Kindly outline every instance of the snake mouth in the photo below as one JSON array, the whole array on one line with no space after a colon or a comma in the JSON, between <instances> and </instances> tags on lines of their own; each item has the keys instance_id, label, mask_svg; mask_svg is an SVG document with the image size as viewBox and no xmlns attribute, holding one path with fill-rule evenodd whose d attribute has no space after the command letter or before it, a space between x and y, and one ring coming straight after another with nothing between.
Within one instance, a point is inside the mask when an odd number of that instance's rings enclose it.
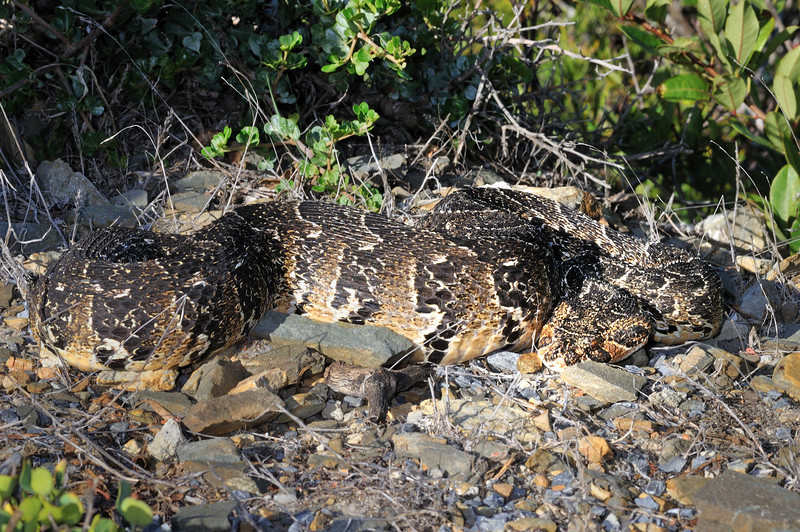
<instances>
[{"instance_id":1,"label":"snake mouth","mask_svg":"<svg viewBox=\"0 0 800 532\"><path fill-rule=\"evenodd\" d=\"M537 353L545 366L555 372L563 372L568 366L589 360L602 363L616 363L622 361L647 344L652 334L652 327L649 322L641 320L641 323L629 323L624 327L613 330L601 331L595 334L581 334L577 332L554 327L550 324L544 325L538 344Z\"/></svg>"}]
</instances>

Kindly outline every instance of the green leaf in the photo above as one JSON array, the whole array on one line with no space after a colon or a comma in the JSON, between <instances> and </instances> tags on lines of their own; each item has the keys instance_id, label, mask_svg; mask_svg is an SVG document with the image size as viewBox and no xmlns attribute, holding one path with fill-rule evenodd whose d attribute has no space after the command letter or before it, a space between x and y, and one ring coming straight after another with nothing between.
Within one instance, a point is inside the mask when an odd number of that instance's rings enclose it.
<instances>
[{"instance_id":1,"label":"green leaf","mask_svg":"<svg viewBox=\"0 0 800 532\"><path fill-rule=\"evenodd\" d=\"M800 176L797 171L793 167L786 165L778 172L773 181L770 188L770 201L774 215L779 223L784 228L788 227L798 217L798 208L800 205Z\"/></svg>"},{"instance_id":2,"label":"green leaf","mask_svg":"<svg viewBox=\"0 0 800 532\"><path fill-rule=\"evenodd\" d=\"M286 139L297 140L300 136L300 131L297 125L296 118L286 118L276 114L273 115L268 123L264 125L265 134L277 136L280 140Z\"/></svg>"},{"instance_id":3,"label":"green leaf","mask_svg":"<svg viewBox=\"0 0 800 532\"><path fill-rule=\"evenodd\" d=\"M792 82L787 76L781 75L776 75L773 82L773 91L781 109L786 115L789 120L793 120L797 117L798 103L796 88Z\"/></svg>"},{"instance_id":4,"label":"green leaf","mask_svg":"<svg viewBox=\"0 0 800 532\"><path fill-rule=\"evenodd\" d=\"M651 53L659 55L658 48L664 44L662 40L659 39L650 33L634 26L623 26L620 29L627 37L635 43Z\"/></svg>"},{"instance_id":5,"label":"green leaf","mask_svg":"<svg viewBox=\"0 0 800 532\"><path fill-rule=\"evenodd\" d=\"M717 34L704 29L704 35L712 46L716 54L727 70L732 70L733 66L729 57L721 42L721 37ZM701 28L704 26L701 22Z\"/></svg>"},{"instance_id":6,"label":"green leaf","mask_svg":"<svg viewBox=\"0 0 800 532\"><path fill-rule=\"evenodd\" d=\"M777 48L785 42L798 30L799 26L788 26L771 39L769 41L767 45L764 49L762 55L766 57L770 56Z\"/></svg>"},{"instance_id":7,"label":"green leaf","mask_svg":"<svg viewBox=\"0 0 800 532\"><path fill-rule=\"evenodd\" d=\"M731 127L740 134L747 138L749 140L766 148L774 149L771 143L763 137L759 135L756 135L744 126L740 121L736 120L731 120L730 123Z\"/></svg>"},{"instance_id":8,"label":"green leaf","mask_svg":"<svg viewBox=\"0 0 800 532\"><path fill-rule=\"evenodd\" d=\"M67 467L67 463L65 459L61 459L54 469L54 474L55 484L56 488L62 488L64 485L64 478L66 473Z\"/></svg>"},{"instance_id":9,"label":"green leaf","mask_svg":"<svg viewBox=\"0 0 800 532\"><path fill-rule=\"evenodd\" d=\"M760 29L755 44L754 48L754 52L759 53L762 51L774 28L775 22L775 18L768 18L765 23Z\"/></svg>"},{"instance_id":10,"label":"green leaf","mask_svg":"<svg viewBox=\"0 0 800 532\"><path fill-rule=\"evenodd\" d=\"M258 146L260 141L259 132L258 128L253 126L245 126L237 135L236 139L238 143L242 144L243 146L250 147Z\"/></svg>"},{"instance_id":11,"label":"green leaf","mask_svg":"<svg viewBox=\"0 0 800 532\"><path fill-rule=\"evenodd\" d=\"M54 489L54 482L53 477L50 471L44 468L35 468L31 474L31 488L32 492L46 498Z\"/></svg>"},{"instance_id":12,"label":"green leaf","mask_svg":"<svg viewBox=\"0 0 800 532\"><path fill-rule=\"evenodd\" d=\"M135 526L144 527L150 524L153 520L153 513L151 508L144 502L128 496L127 498L123 499L118 508L119 513L131 524Z\"/></svg>"},{"instance_id":13,"label":"green leaf","mask_svg":"<svg viewBox=\"0 0 800 532\"><path fill-rule=\"evenodd\" d=\"M132 493L131 486L126 480L120 480L118 487L118 495L115 503L118 508L123 500L130 497Z\"/></svg>"},{"instance_id":14,"label":"green leaf","mask_svg":"<svg viewBox=\"0 0 800 532\"><path fill-rule=\"evenodd\" d=\"M117 525L110 519L101 517L100 514L96 514L92 520L89 528L89 532L115 532L119 529Z\"/></svg>"},{"instance_id":15,"label":"green leaf","mask_svg":"<svg viewBox=\"0 0 800 532\"><path fill-rule=\"evenodd\" d=\"M9 499L16 485L16 478L8 475L0 475L0 503L5 500Z\"/></svg>"},{"instance_id":16,"label":"green leaf","mask_svg":"<svg viewBox=\"0 0 800 532\"><path fill-rule=\"evenodd\" d=\"M792 132L786 118L779 112L773 111L766 116L765 123L765 131L766 137L769 142L769 147L778 152L785 154L785 143L784 139L792 137Z\"/></svg>"},{"instance_id":17,"label":"green leaf","mask_svg":"<svg viewBox=\"0 0 800 532\"><path fill-rule=\"evenodd\" d=\"M745 0L741 0L732 10L726 22L725 29L725 37L732 50L738 65L742 67L746 66L751 54L752 54L759 32L759 24L755 13L752 7Z\"/></svg>"},{"instance_id":18,"label":"green leaf","mask_svg":"<svg viewBox=\"0 0 800 532\"><path fill-rule=\"evenodd\" d=\"M775 76L784 76L793 82L797 82L800 77L800 46L794 48L781 59L775 72Z\"/></svg>"},{"instance_id":19,"label":"green leaf","mask_svg":"<svg viewBox=\"0 0 800 532\"><path fill-rule=\"evenodd\" d=\"M194 32L189 36L184 37L182 40L182 44L186 49L199 54L202 42L202 34L198 32Z\"/></svg>"},{"instance_id":20,"label":"green leaf","mask_svg":"<svg viewBox=\"0 0 800 532\"><path fill-rule=\"evenodd\" d=\"M707 21L710 30L705 33L719 33L723 28L727 14L728 0L698 0L697 5L698 15L702 21Z\"/></svg>"},{"instance_id":21,"label":"green leaf","mask_svg":"<svg viewBox=\"0 0 800 532\"><path fill-rule=\"evenodd\" d=\"M681 74L668 79L658 87L657 92L663 99L674 102L681 101L703 101L709 98L709 88L707 83L701 77L694 74Z\"/></svg>"},{"instance_id":22,"label":"green leaf","mask_svg":"<svg viewBox=\"0 0 800 532\"><path fill-rule=\"evenodd\" d=\"M612 12L617 16L621 18L627 14L630 9L632 5L634 0L610 0L610 4Z\"/></svg>"},{"instance_id":23,"label":"green leaf","mask_svg":"<svg viewBox=\"0 0 800 532\"><path fill-rule=\"evenodd\" d=\"M23 499L19 504L18 509L22 514L22 521L25 522L37 520L40 511L42 507L42 500L38 497L30 496Z\"/></svg>"},{"instance_id":24,"label":"green leaf","mask_svg":"<svg viewBox=\"0 0 800 532\"><path fill-rule=\"evenodd\" d=\"M713 93L714 99L729 110L735 112L744 100L747 94L747 89L744 81L729 75L719 76L714 79L715 87Z\"/></svg>"},{"instance_id":25,"label":"green leaf","mask_svg":"<svg viewBox=\"0 0 800 532\"><path fill-rule=\"evenodd\" d=\"M672 4L671 0L647 0L645 10L646 17L659 23L663 23L665 19L669 6Z\"/></svg>"},{"instance_id":26,"label":"green leaf","mask_svg":"<svg viewBox=\"0 0 800 532\"><path fill-rule=\"evenodd\" d=\"M800 150L793 136L791 135L784 136L784 153L785 153L787 162L794 168L796 172L800 173Z\"/></svg>"},{"instance_id":27,"label":"green leaf","mask_svg":"<svg viewBox=\"0 0 800 532\"><path fill-rule=\"evenodd\" d=\"M61 522L69 525L76 524L81 518L84 512L84 508L80 499L74 493L68 492L62 494L58 499L58 504L63 510L63 516Z\"/></svg>"},{"instance_id":28,"label":"green leaf","mask_svg":"<svg viewBox=\"0 0 800 532\"><path fill-rule=\"evenodd\" d=\"M302 36L299 32L295 31L291 34L283 35L278 38L280 49L284 51L289 51L302 42Z\"/></svg>"}]
</instances>

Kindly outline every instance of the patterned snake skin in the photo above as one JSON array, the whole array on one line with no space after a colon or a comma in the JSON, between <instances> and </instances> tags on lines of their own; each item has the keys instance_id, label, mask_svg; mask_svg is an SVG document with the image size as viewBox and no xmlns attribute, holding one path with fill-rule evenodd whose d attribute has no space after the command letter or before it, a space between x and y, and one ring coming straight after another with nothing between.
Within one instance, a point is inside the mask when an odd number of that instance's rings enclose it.
<instances>
[{"instance_id":1,"label":"patterned snake skin","mask_svg":"<svg viewBox=\"0 0 800 532\"><path fill-rule=\"evenodd\" d=\"M505 189L473 188L449 195L415 228L354 208L319 202L276 202L242 207L192 234L181 236L118 228L100 230L78 243L37 280L31 294L32 325L41 345L83 371L175 372L175 368L192 364L239 341L270 307L304 314L316 320L374 324L388 327L419 345L411 359L447 364L459 363L497 349L530 350L536 347L547 366L557 370L581 360L619 361L652 338L668 343L711 337L719 328L723 314L721 281L711 266L690 253L616 232L578 212L549 199Z\"/></svg>"}]
</instances>

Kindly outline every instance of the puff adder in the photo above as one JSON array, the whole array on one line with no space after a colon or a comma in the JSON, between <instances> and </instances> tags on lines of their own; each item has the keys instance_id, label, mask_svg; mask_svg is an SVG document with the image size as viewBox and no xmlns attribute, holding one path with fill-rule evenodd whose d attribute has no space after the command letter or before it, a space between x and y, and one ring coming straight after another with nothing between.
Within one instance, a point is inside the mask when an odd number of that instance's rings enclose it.
<instances>
[{"instance_id":1,"label":"puff adder","mask_svg":"<svg viewBox=\"0 0 800 532\"><path fill-rule=\"evenodd\" d=\"M664 244L649 242L619 233L553 200L507 189L471 188L449 195L415 228L354 208L319 202L276 202L242 207L190 235L172 235L120 228L101 229L72 247L35 282L30 299L33 329L41 345L83 371L112 370L137 375L147 371L173 378L177 368L190 365L237 342L270 307L305 314L316 320L374 324L389 327L417 344L412 360L450 364L462 362L497 349L530 350L536 347L547 366L557 370L584 359L611 362L621 360L651 339L666 344L710 337L719 329L723 314L721 281L712 267L694 255Z\"/></svg>"}]
</instances>

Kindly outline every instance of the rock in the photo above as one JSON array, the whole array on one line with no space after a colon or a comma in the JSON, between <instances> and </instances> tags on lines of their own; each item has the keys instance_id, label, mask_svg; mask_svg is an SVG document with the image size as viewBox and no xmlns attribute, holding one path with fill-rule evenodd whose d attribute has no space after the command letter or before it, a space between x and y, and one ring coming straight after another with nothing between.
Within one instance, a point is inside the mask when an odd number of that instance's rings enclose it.
<instances>
[{"instance_id":1,"label":"rock","mask_svg":"<svg viewBox=\"0 0 800 532\"><path fill-rule=\"evenodd\" d=\"M537 426L543 421L528 412L510 403L504 404L500 407L489 401L449 400L449 413L451 421L463 431L470 431L477 428L497 434L512 437L521 442L528 443L537 443L541 441L542 430ZM436 407L433 401L427 400L420 404L420 411L424 414L433 415Z\"/></svg>"},{"instance_id":2,"label":"rock","mask_svg":"<svg viewBox=\"0 0 800 532\"><path fill-rule=\"evenodd\" d=\"M586 191L573 186L551 187L537 187L518 185L511 188L551 199L581 212L594 219L599 220L603 217L603 212L602 208L592 195Z\"/></svg>"},{"instance_id":3,"label":"rock","mask_svg":"<svg viewBox=\"0 0 800 532\"><path fill-rule=\"evenodd\" d=\"M691 442L679 437L673 437L665 440L659 455L659 464L664 464L677 457L681 457L691 446Z\"/></svg>"},{"instance_id":4,"label":"rock","mask_svg":"<svg viewBox=\"0 0 800 532\"><path fill-rule=\"evenodd\" d=\"M601 464L613 458L613 452L605 439L599 436L584 436L578 440L578 452L582 455L591 463Z\"/></svg>"},{"instance_id":5,"label":"rock","mask_svg":"<svg viewBox=\"0 0 800 532\"><path fill-rule=\"evenodd\" d=\"M772 380L776 387L784 390L790 395L796 399L800 400L800 352L795 352L784 357L776 366L773 373Z\"/></svg>"},{"instance_id":6,"label":"rock","mask_svg":"<svg viewBox=\"0 0 800 532\"><path fill-rule=\"evenodd\" d=\"M541 370L544 366L540 356L534 351L529 351L531 352L522 353L517 361L517 369L520 374L531 374L536 373Z\"/></svg>"},{"instance_id":7,"label":"rock","mask_svg":"<svg viewBox=\"0 0 800 532\"><path fill-rule=\"evenodd\" d=\"M216 438L181 444L176 449L176 456L182 462L204 462L220 464L244 464L237 447L229 438Z\"/></svg>"},{"instance_id":8,"label":"rock","mask_svg":"<svg viewBox=\"0 0 800 532\"><path fill-rule=\"evenodd\" d=\"M205 401L212 398L225 395L250 375L241 362L237 361L232 361L224 357L216 357L203 365L193 373L181 389L183 393L200 401Z\"/></svg>"},{"instance_id":9,"label":"rock","mask_svg":"<svg viewBox=\"0 0 800 532\"><path fill-rule=\"evenodd\" d=\"M533 530L547 532L556 532L558 529L557 524L549 519L533 517L524 517L507 522L505 530L520 531L528 531Z\"/></svg>"},{"instance_id":10,"label":"rock","mask_svg":"<svg viewBox=\"0 0 800 532\"><path fill-rule=\"evenodd\" d=\"M175 456L179 445L186 443L186 439L181 432L180 424L173 418L169 418L148 445L148 451L151 456L159 461L164 461Z\"/></svg>"},{"instance_id":11,"label":"rock","mask_svg":"<svg viewBox=\"0 0 800 532\"><path fill-rule=\"evenodd\" d=\"M276 419L285 407L283 401L276 395L264 389L256 389L236 394L214 398L193 405L183 420L184 425L191 431L211 435L222 435L233 431L255 426Z\"/></svg>"},{"instance_id":12,"label":"rock","mask_svg":"<svg viewBox=\"0 0 800 532\"><path fill-rule=\"evenodd\" d=\"M13 300L14 289L15 285L5 282L0 282L0 308L5 309L10 308Z\"/></svg>"},{"instance_id":13,"label":"rock","mask_svg":"<svg viewBox=\"0 0 800 532\"><path fill-rule=\"evenodd\" d=\"M365 532L372 531L379 532L396 530L392 523L384 519L342 515L331 521L326 532Z\"/></svg>"},{"instance_id":14,"label":"rock","mask_svg":"<svg viewBox=\"0 0 800 532\"><path fill-rule=\"evenodd\" d=\"M692 494L690 498L698 512L697 530L701 532L767 530L796 530L800 521L800 495L791 491L752 476L726 470L719 476L710 480Z\"/></svg>"},{"instance_id":15,"label":"rock","mask_svg":"<svg viewBox=\"0 0 800 532\"><path fill-rule=\"evenodd\" d=\"M130 210L134 210L133 207L140 209L144 209L148 204L148 195L146 191L141 189L134 189L126 192L115 197L111 200L112 205L125 207Z\"/></svg>"},{"instance_id":16,"label":"rock","mask_svg":"<svg viewBox=\"0 0 800 532\"><path fill-rule=\"evenodd\" d=\"M696 225L696 233L703 235L709 239L724 244L730 244L732 239L734 245L741 250L747 252L758 252L766 247L769 243L764 222L764 216L762 212L751 207L747 207L724 213L716 214L708 217Z\"/></svg>"},{"instance_id":17,"label":"rock","mask_svg":"<svg viewBox=\"0 0 800 532\"><path fill-rule=\"evenodd\" d=\"M134 398L137 402L137 407L143 403L147 403L164 409L171 415L181 418L186 415L192 404L191 400L184 394L179 392L169 392L145 390L141 390L134 393Z\"/></svg>"},{"instance_id":18,"label":"rock","mask_svg":"<svg viewBox=\"0 0 800 532\"><path fill-rule=\"evenodd\" d=\"M380 367L393 357L413 350L415 346L411 341L386 328L367 325L360 326L342 323L324 323L315 321L300 315L269 312L250 332L251 336L267 339L279 345L297 344L312 348L329 358L362 367Z\"/></svg>"},{"instance_id":19,"label":"rock","mask_svg":"<svg viewBox=\"0 0 800 532\"><path fill-rule=\"evenodd\" d=\"M564 382L581 390L602 402L609 403L624 401L632 402L638 398L639 392L647 381L646 378L603 364L591 361L588 361L569 366L562 372L561 377Z\"/></svg>"},{"instance_id":20,"label":"rock","mask_svg":"<svg viewBox=\"0 0 800 532\"><path fill-rule=\"evenodd\" d=\"M511 484L500 482L498 482L494 484L493 483L492 488L506 500L512 496L514 488Z\"/></svg>"},{"instance_id":21,"label":"rock","mask_svg":"<svg viewBox=\"0 0 800 532\"><path fill-rule=\"evenodd\" d=\"M759 258L749 255L737 255L735 258L735 262L737 266L746 271L760 275L763 275L769 272L774 265L774 261L770 259Z\"/></svg>"},{"instance_id":22,"label":"rock","mask_svg":"<svg viewBox=\"0 0 800 532\"><path fill-rule=\"evenodd\" d=\"M324 356L301 345L276 346L266 341L256 341L253 347L238 352L236 357L254 377L259 374L277 369L285 373L287 381L287 385L299 382L301 375L314 375L323 373L325 366L325 360Z\"/></svg>"},{"instance_id":23,"label":"rock","mask_svg":"<svg viewBox=\"0 0 800 532\"><path fill-rule=\"evenodd\" d=\"M774 383L773 379L765 376L758 375L753 377L750 381L750 385L752 388L754 390L765 394L770 391L776 390L780 391L778 386Z\"/></svg>"},{"instance_id":24,"label":"rock","mask_svg":"<svg viewBox=\"0 0 800 532\"><path fill-rule=\"evenodd\" d=\"M203 478L211 485L219 488L243 490L252 493L260 493L259 489L253 480L244 473L247 464L242 458L236 445L229 438L216 438L218 439L203 440L179 445L176 450L176 454L184 470L188 473L203 473Z\"/></svg>"},{"instance_id":25,"label":"rock","mask_svg":"<svg viewBox=\"0 0 800 532\"><path fill-rule=\"evenodd\" d=\"M521 354L508 351L497 351L486 357L486 361L492 369L498 372L510 374L517 373L517 363Z\"/></svg>"},{"instance_id":26,"label":"rock","mask_svg":"<svg viewBox=\"0 0 800 532\"><path fill-rule=\"evenodd\" d=\"M182 178L171 182L180 192L192 191L200 191L213 190L226 180L226 176L220 172L204 170L190 172Z\"/></svg>"},{"instance_id":27,"label":"rock","mask_svg":"<svg viewBox=\"0 0 800 532\"><path fill-rule=\"evenodd\" d=\"M675 357L675 362L677 363L679 371L688 375L692 375L700 372L704 372L707 368L713 364L714 358L702 345L695 345L686 354Z\"/></svg>"},{"instance_id":28,"label":"rock","mask_svg":"<svg viewBox=\"0 0 800 532\"><path fill-rule=\"evenodd\" d=\"M236 507L236 502L222 501L209 504L191 505L183 506L176 512L171 521L172 529L176 532L230 532L232 525L230 517Z\"/></svg>"},{"instance_id":29,"label":"rock","mask_svg":"<svg viewBox=\"0 0 800 532\"><path fill-rule=\"evenodd\" d=\"M554 454L540 447L531 454L525 462L525 466L532 471L541 474L547 473L552 475L569 469L564 462Z\"/></svg>"},{"instance_id":30,"label":"rock","mask_svg":"<svg viewBox=\"0 0 800 532\"><path fill-rule=\"evenodd\" d=\"M328 387L324 384L317 384L308 392L296 394L286 398L286 408L295 416L304 420L309 418L322 411L326 407ZM289 416L283 416L278 419L279 422L290 422Z\"/></svg>"},{"instance_id":31,"label":"rock","mask_svg":"<svg viewBox=\"0 0 800 532\"><path fill-rule=\"evenodd\" d=\"M675 500L684 505L692 505L692 498L697 490L698 490L707 484L712 479L704 477L687 476L683 477L675 477L667 480L667 493Z\"/></svg>"},{"instance_id":32,"label":"rock","mask_svg":"<svg viewBox=\"0 0 800 532\"><path fill-rule=\"evenodd\" d=\"M731 351L736 351L746 346L749 333L752 327L747 320L735 312L731 312L731 314L723 323L720 331L715 340L720 347Z\"/></svg>"},{"instance_id":33,"label":"rock","mask_svg":"<svg viewBox=\"0 0 800 532\"><path fill-rule=\"evenodd\" d=\"M780 291L774 282L763 280L754 282L746 291L743 295L739 310L742 315L750 318L753 323L760 324L764 321L768 313L774 314L780 311L781 305L781 298Z\"/></svg>"},{"instance_id":34,"label":"rock","mask_svg":"<svg viewBox=\"0 0 800 532\"><path fill-rule=\"evenodd\" d=\"M380 171L374 159L371 155L363 155L348 158L347 163L352 176L358 180L368 180L371 175ZM406 157L402 154L397 153L380 159L380 168L387 172L401 174L406 162Z\"/></svg>"},{"instance_id":35,"label":"rock","mask_svg":"<svg viewBox=\"0 0 800 532\"><path fill-rule=\"evenodd\" d=\"M240 393L249 390L259 388L265 389L271 392L275 393L289 384L289 380L287 374L284 370L277 368L272 368L258 373L247 378L239 382L230 392L232 394Z\"/></svg>"},{"instance_id":36,"label":"rock","mask_svg":"<svg viewBox=\"0 0 800 532\"><path fill-rule=\"evenodd\" d=\"M187 192L183 192L171 195L171 208L175 211L190 213L197 213L205 211L212 198L212 197L202 192L192 191Z\"/></svg>"},{"instance_id":37,"label":"rock","mask_svg":"<svg viewBox=\"0 0 800 532\"><path fill-rule=\"evenodd\" d=\"M473 459L468 453L458 450L447 444L446 440L419 433L407 433L403 434L394 434L391 439L398 457L404 457L418 459L423 466L428 469L438 468L446 472L452 480L462 480L468 477L472 472Z\"/></svg>"},{"instance_id":38,"label":"rock","mask_svg":"<svg viewBox=\"0 0 800 532\"><path fill-rule=\"evenodd\" d=\"M85 226L87 220L92 228L107 227L114 225L125 227L137 227L137 221L132 211L127 207L108 205L95 205L85 207L81 209L79 219L81 224Z\"/></svg>"},{"instance_id":39,"label":"rock","mask_svg":"<svg viewBox=\"0 0 800 532\"><path fill-rule=\"evenodd\" d=\"M25 255L46 252L60 245L62 240L58 232L54 230L50 224L29 222L31 223L11 223L12 232L9 241L9 247L11 251L15 253L20 252ZM9 227L6 221L0 221L0 234L7 235ZM25 268L36 273L41 273L43 270L38 271L25 265Z\"/></svg>"},{"instance_id":40,"label":"rock","mask_svg":"<svg viewBox=\"0 0 800 532\"><path fill-rule=\"evenodd\" d=\"M473 447L468 449L469 451L477 454L489 460L496 462L501 462L506 460L510 454L510 450L508 446L498 442L482 439Z\"/></svg>"},{"instance_id":41,"label":"rock","mask_svg":"<svg viewBox=\"0 0 800 532\"><path fill-rule=\"evenodd\" d=\"M36 180L45 198L48 202L48 206L76 204L81 207L101 205L107 206L111 204L88 179L81 173L72 171L69 165L60 159L53 161L44 161L39 164L36 173Z\"/></svg>"}]
</instances>

